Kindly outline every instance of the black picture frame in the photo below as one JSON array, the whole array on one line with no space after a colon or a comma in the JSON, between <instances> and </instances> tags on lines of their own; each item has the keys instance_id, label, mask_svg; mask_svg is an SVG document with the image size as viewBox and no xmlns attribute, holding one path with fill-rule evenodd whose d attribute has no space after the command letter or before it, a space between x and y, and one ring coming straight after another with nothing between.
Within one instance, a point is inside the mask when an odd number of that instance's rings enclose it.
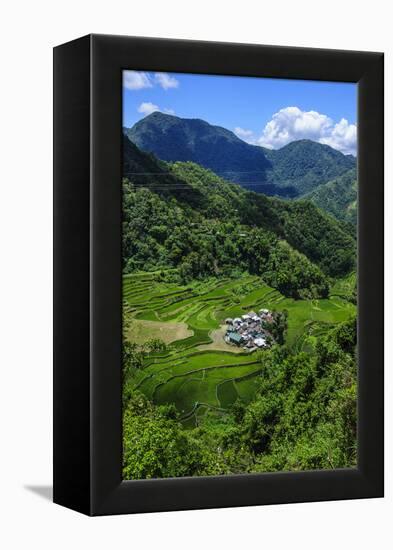
<instances>
[{"instance_id":1,"label":"black picture frame","mask_svg":"<svg viewBox=\"0 0 393 550\"><path fill-rule=\"evenodd\" d=\"M383 54L376 53L100 35L89 35L54 48L54 502L89 515L99 515L377 497L383 496L383 431L383 62ZM359 304L358 311L358 468L352 469L234 475L226 476L122 481L121 402L121 210L122 69L253 76L350 82L358 83L359 252L358 257Z\"/></svg>"}]
</instances>

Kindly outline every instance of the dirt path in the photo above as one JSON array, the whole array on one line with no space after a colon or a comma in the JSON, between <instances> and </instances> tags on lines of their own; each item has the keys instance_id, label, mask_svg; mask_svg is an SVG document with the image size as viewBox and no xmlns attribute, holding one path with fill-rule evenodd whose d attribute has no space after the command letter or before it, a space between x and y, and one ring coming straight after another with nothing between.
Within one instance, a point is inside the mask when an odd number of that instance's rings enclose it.
<instances>
[{"instance_id":1,"label":"dirt path","mask_svg":"<svg viewBox=\"0 0 393 550\"><path fill-rule=\"evenodd\" d=\"M226 325L221 325L220 328L211 331L209 335L213 341L209 344L205 344L198 346L197 350L207 350L214 351L212 350L223 351L228 351L232 353L244 353L245 351L243 348L232 345L227 344L224 339L225 334L227 327Z\"/></svg>"}]
</instances>

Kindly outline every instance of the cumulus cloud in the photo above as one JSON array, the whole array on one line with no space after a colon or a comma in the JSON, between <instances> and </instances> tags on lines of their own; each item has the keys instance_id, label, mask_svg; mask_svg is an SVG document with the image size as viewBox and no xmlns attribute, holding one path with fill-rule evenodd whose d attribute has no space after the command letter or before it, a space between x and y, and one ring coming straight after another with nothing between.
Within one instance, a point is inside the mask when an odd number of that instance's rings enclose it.
<instances>
[{"instance_id":1,"label":"cumulus cloud","mask_svg":"<svg viewBox=\"0 0 393 550\"><path fill-rule=\"evenodd\" d=\"M345 154L352 154L356 155L357 135L357 130L356 125L350 123L343 117L337 124L329 116L313 111L302 111L298 107L290 106L282 109L274 114L263 130L261 137L258 138L257 143L262 146L273 149L279 148L290 142L301 139L310 139L325 144L329 145Z\"/></svg>"},{"instance_id":2,"label":"cumulus cloud","mask_svg":"<svg viewBox=\"0 0 393 550\"><path fill-rule=\"evenodd\" d=\"M254 133L252 130L244 129L240 127L236 127L233 132L241 139L249 143L255 143L255 138Z\"/></svg>"},{"instance_id":3,"label":"cumulus cloud","mask_svg":"<svg viewBox=\"0 0 393 550\"><path fill-rule=\"evenodd\" d=\"M126 89L133 90L139 90L145 88L152 88L153 84L149 75L145 72L132 71L128 70L123 72L123 85Z\"/></svg>"},{"instance_id":4,"label":"cumulus cloud","mask_svg":"<svg viewBox=\"0 0 393 550\"><path fill-rule=\"evenodd\" d=\"M137 110L138 112L144 114L142 115L146 116L156 111L162 112L173 115L176 113L173 109L166 108L162 109L157 105L151 102L142 102L139 106Z\"/></svg>"},{"instance_id":5,"label":"cumulus cloud","mask_svg":"<svg viewBox=\"0 0 393 550\"><path fill-rule=\"evenodd\" d=\"M171 88L177 88L179 85L179 81L175 78L167 73L155 73L155 81L165 90L167 90Z\"/></svg>"},{"instance_id":6,"label":"cumulus cloud","mask_svg":"<svg viewBox=\"0 0 393 550\"><path fill-rule=\"evenodd\" d=\"M156 111L160 111L159 107L156 105L150 102L142 102L139 106L137 110L145 116L146 116Z\"/></svg>"},{"instance_id":7,"label":"cumulus cloud","mask_svg":"<svg viewBox=\"0 0 393 550\"><path fill-rule=\"evenodd\" d=\"M320 142L329 145L334 148L339 150L345 154L351 154L356 155L357 135L357 127L353 124L349 124L346 119L342 118L339 123L335 124L330 136L320 139Z\"/></svg>"}]
</instances>

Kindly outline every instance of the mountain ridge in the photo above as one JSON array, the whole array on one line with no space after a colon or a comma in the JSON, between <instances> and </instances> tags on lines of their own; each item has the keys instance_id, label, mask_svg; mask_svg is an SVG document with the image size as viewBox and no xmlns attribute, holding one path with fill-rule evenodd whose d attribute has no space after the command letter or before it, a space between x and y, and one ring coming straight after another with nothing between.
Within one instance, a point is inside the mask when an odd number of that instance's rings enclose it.
<instances>
[{"instance_id":1,"label":"mountain ridge","mask_svg":"<svg viewBox=\"0 0 393 550\"><path fill-rule=\"evenodd\" d=\"M135 123L133 127L125 130L127 137L141 149L154 154L160 159L171 162L182 161L189 161L194 162L214 171L218 175L236 183L246 184L251 176L250 183L259 183L266 179L264 174L270 165L262 149L257 146L251 146L239 138L231 131L219 126L214 126L199 118L191 119L185 119L171 115L155 112Z\"/></svg>"},{"instance_id":2,"label":"mountain ridge","mask_svg":"<svg viewBox=\"0 0 393 550\"><path fill-rule=\"evenodd\" d=\"M351 224L356 227L357 219L357 174L356 169L350 169L342 175L324 184L317 187L304 197L312 202L317 206L332 215L337 219Z\"/></svg>"},{"instance_id":3,"label":"mountain ridge","mask_svg":"<svg viewBox=\"0 0 393 550\"><path fill-rule=\"evenodd\" d=\"M125 225L123 237L127 243L124 250L129 250L125 257L133 258L132 270L136 268L135 242L142 242L143 258L148 252L155 270L163 262L168 267L182 265L186 255L192 254L195 273L199 273L202 264L204 271L230 268L217 265L217 258L226 254L226 261L234 262L233 269L246 256L252 263L246 268L251 272L263 270L265 277L271 277L272 287L283 285L282 281L274 281L276 270L272 264L263 264L266 247L271 250L270 259L275 255L275 246L282 257L276 259L279 266L281 261L287 265L286 277L288 281L299 278L304 267L320 283L323 279L322 273L330 277L348 273L354 268L355 240L346 227L308 201L302 200L288 201L251 192L224 180L211 171L191 162L166 163L142 152L125 137L124 142L124 156L128 157L126 166L132 166L132 172L124 170L127 192L141 199L135 212L129 215L129 231ZM193 254L196 248L204 249L210 247L210 255L201 252L196 260ZM176 223L180 232L175 247L173 242ZM300 266L288 268L291 261ZM309 282L309 290L312 294L313 283ZM297 254L304 255L307 261L301 259ZM194 243L185 248L187 242ZM183 212L180 223L178 216ZM161 208L167 211L159 214ZM296 251L295 257L291 251Z\"/></svg>"},{"instance_id":4,"label":"mountain ridge","mask_svg":"<svg viewBox=\"0 0 393 550\"><path fill-rule=\"evenodd\" d=\"M356 166L356 159L352 156L343 154L327 145L304 139L292 142L277 150L273 150L246 143L228 129L213 125L199 118L187 119L158 112L154 112L136 123L132 128L122 128L125 135L142 150L153 154L163 160L171 162L182 161L190 161L212 170L221 177L247 188L269 195L275 195L290 198L301 197L320 185L337 177Z\"/></svg>"}]
</instances>

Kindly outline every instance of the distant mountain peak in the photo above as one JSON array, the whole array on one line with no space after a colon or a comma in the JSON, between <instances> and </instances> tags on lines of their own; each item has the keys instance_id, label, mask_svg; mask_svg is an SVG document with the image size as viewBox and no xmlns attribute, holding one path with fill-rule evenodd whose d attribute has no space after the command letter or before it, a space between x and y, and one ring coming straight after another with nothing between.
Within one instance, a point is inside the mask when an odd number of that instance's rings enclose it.
<instances>
[{"instance_id":1,"label":"distant mountain peak","mask_svg":"<svg viewBox=\"0 0 393 550\"><path fill-rule=\"evenodd\" d=\"M214 126L201 119L186 119L162 113L153 113L134 124L132 128L125 131L126 135L142 150L154 153L158 158L168 161L191 161L210 169L229 180L245 184L263 182L265 178L265 172L270 166L262 148L250 145L238 138L234 133L229 130L218 126Z\"/></svg>"},{"instance_id":2,"label":"distant mountain peak","mask_svg":"<svg viewBox=\"0 0 393 550\"><path fill-rule=\"evenodd\" d=\"M166 161L191 161L211 170L228 180L262 193L280 195L290 197L301 196L311 191L316 187L337 177L356 166L356 158L347 156L329 146L307 139L292 142L277 150L273 150L249 144L239 138L231 131L223 127L211 125L204 120L196 118L183 118L173 115L156 111L137 122L133 127L123 130L129 139L144 151L152 153L159 158Z\"/></svg>"},{"instance_id":3,"label":"distant mountain peak","mask_svg":"<svg viewBox=\"0 0 393 550\"><path fill-rule=\"evenodd\" d=\"M148 124L158 124L163 126L179 124L180 125L187 125L192 128L196 129L198 128L203 129L206 131L210 131L210 129L214 129L218 132L226 135L235 141L242 143L247 143L242 140L233 132L221 126L212 124L200 118L184 118L159 111L155 111L140 120L132 127L142 126Z\"/></svg>"}]
</instances>

